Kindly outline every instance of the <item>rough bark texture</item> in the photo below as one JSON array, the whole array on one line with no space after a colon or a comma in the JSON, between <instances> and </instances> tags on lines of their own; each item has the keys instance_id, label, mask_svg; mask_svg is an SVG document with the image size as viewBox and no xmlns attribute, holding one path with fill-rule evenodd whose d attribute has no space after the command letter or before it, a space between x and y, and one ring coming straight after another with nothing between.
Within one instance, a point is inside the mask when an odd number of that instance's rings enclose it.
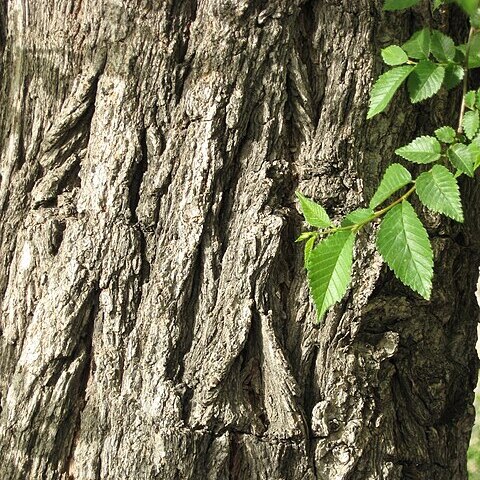
<instances>
[{"instance_id":1,"label":"rough bark texture","mask_svg":"<svg viewBox=\"0 0 480 480\"><path fill-rule=\"evenodd\" d=\"M410 13L383 15L380 0L62 0L8 0L0 6L1 76L0 121L0 306L0 478L9 480L200 479L465 480L465 454L473 418L472 402L477 363L475 351L477 312L474 294L478 262L478 194L471 179L462 186L468 216L464 227L454 226L437 217L427 217L437 258L433 300L427 303L399 284L380 262L369 231L362 235L356 251L354 281L347 297L318 327L305 282L301 249L292 241L303 226L293 198L296 188L322 202L335 218L364 203L373 190L394 149L415 134L454 119L455 93L412 108L402 94L386 114L367 124L365 120L369 87L380 70L377 51L387 43L404 40L415 28ZM441 12L433 20L426 9L422 18L452 27L452 18Z\"/></svg>"}]
</instances>

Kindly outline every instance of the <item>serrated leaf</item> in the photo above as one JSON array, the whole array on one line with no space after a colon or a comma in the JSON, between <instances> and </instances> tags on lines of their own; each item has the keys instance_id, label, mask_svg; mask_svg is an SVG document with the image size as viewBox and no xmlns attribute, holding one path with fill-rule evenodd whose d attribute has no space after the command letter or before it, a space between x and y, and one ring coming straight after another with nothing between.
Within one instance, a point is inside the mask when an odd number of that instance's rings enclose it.
<instances>
[{"instance_id":1,"label":"serrated leaf","mask_svg":"<svg viewBox=\"0 0 480 480\"><path fill-rule=\"evenodd\" d=\"M466 107L470 109L474 109L475 108L476 98L476 92L472 90L470 91L469 91L465 94L464 99Z\"/></svg>"},{"instance_id":2,"label":"serrated leaf","mask_svg":"<svg viewBox=\"0 0 480 480\"><path fill-rule=\"evenodd\" d=\"M431 37L431 52L436 59L440 62L450 62L454 60L456 51L454 41L448 36L437 30L434 30Z\"/></svg>"},{"instance_id":3,"label":"serrated leaf","mask_svg":"<svg viewBox=\"0 0 480 480\"><path fill-rule=\"evenodd\" d=\"M308 261L315 242L315 237L312 237L308 239L309 240L305 243L304 252L304 266L307 270L308 266Z\"/></svg>"},{"instance_id":4,"label":"serrated leaf","mask_svg":"<svg viewBox=\"0 0 480 480\"><path fill-rule=\"evenodd\" d=\"M464 76L464 69L462 66L454 64L450 64L446 67L445 72L444 85L447 90L451 89L457 86L462 80Z\"/></svg>"},{"instance_id":5,"label":"serrated leaf","mask_svg":"<svg viewBox=\"0 0 480 480\"><path fill-rule=\"evenodd\" d=\"M427 232L408 201L403 201L388 212L380 224L377 240L377 247L384 260L402 282L428 300L431 294L433 270L433 255Z\"/></svg>"},{"instance_id":6,"label":"serrated leaf","mask_svg":"<svg viewBox=\"0 0 480 480\"><path fill-rule=\"evenodd\" d=\"M395 153L405 159L415 163L425 164L433 162L437 160L441 157L441 146L437 139L431 136L422 136L416 138L409 144L395 150Z\"/></svg>"},{"instance_id":7,"label":"serrated leaf","mask_svg":"<svg viewBox=\"0 0 480 480\"><path fill-rule=\"evenodd\" d=\"M474 156L470 149L465 144L458 143L450 146L447 152L447 155L452 164L462 172L463 172L469 176L473 177L475 160Z\"/></svg>"},{"instance_id":8,"label":"serrated leaf","mask_svg":"<svg viewBox=\"0 0 480 480\"><path fill-rule=\"evenodd\" d=\"M464 132L468 139L471 140L474 138L478 130L480 123L479 113L478 110L473 110L465 113L462 121L462 125L464 129Z\"/></svg>"},{"instance_id":9,"label":"serrated leaf","mask_svg":"<svg viewBox=\"0 0 480 480\"><path fill-rule=\"evenodd\" d=\"M332 223L326 212L322 206L311 200L302 195L300 192L296 192L296 195L299 200L302 212L304 216L306 221L309 225L321 228L325 228L331 225Z\"/></svg>"},{"instance_id":10,"label":"serrated leaf","mask_svg":"<svg viewBox=\"0 0 480 480\"><path fill-rule=\"evenodd\" d=\"M408 79L407 85L410 97L412 103L416 103L433 96L440 89L445 76L445 68L428 60L421 60L417 65L411 74Z\"/></svg>"},{"instance_id":11,"label":"serrated leaf","mask_svg":"<svg viewBox=\"0 0 480 480\"><path fill-rule=\"evenodd\" d=\"M327 309L341 299L344 295L350 282L351 274L354 241L355 235L350 231L339 231L329 236L313 249L310 254L307 268L308 272L308 278L310 289L318 313L319 319L323 316Z\"/></svg>"},{"instance_id":12,"label":"serrated leaf","mask_svg":"<svg viewBox=\"0 0 480 480\"><path fill-rule=\"evenodd\" d=\"M428 59L430 52L431 36L430 31L427 27L421 30L414 33L409 40L402 45L403 50L407 53L410 58L419 59Z\"/></svg>"},{"instance_id":13,"label":"serrated leaf","mask_svg":"<svg viewBox=\"0 0 480 480\"><path fill-rule=\"evenodd\" d=\"M401 67L396 67L388 71L379 77L373 86L371 93L369 110L366 118L369 119L381 112L385 109L397 90L412 71L414 67L412 66L399 66Z\"/></svg>"},{"instance_id":14,"label":"serrated leaf","mask_svg":"<svg viewBox=\"0 0 480 480\"><path fill-rule=\"evenodd\" d=\"M448 126L444 126L437 129L434 132L436 136L441 142L448 143L453 143L455 140L456 136L456 132L452 127Z\"/></svg>"},{"instance_id":15,"label":"serrated leaf","mask_svg":"<svg viewBox=\"0 0 480 480\"><path fill-rule=\"evenodd\" d=\"M421 1L419 0L385 0L384 10L388 11L392 11L404 9L408 8L417 4Z\"/></svg>"},{"instance_id":16,"label":"serrated leaf","mask_svg":"<svg viewBox=\"0 0 480 480\"><path fill-rule=\"evenodd\" d=\"M436 212L444 214L449 217L463 223L463 214L459 188L456 180L454 176L448 169L441 165L434 165L430 171L420 174L416 181L416 192L421 202L428 208Z\"/></svg>"},{"instance_id":17,"label":"serrated leaf","mask_svg":"<svg viewBox=\"0 0 480 480\"><path fill-rule=\"evenodd\" d=\"M378 188L374 195L369 203L369 206L372 210L381 204L393 194L412 181L412 178L410 172L400 164L394 163L387 168Z\"/></svg>"},{"instance_id":18,"label":"serrated leaf","mask_svg":"<svg viewBox=\"0 0 480 480\"><path fill-rule=\"evenodd\" d=\"M341 223L341 226L358 225L368 221L373 217L374 211L370 208L360 208L353 211L346 216Z\"/></svg>"},{"instance_id":19,"label":"serrated leaf","mask_svg":"<svg viewBox=\"0 0 480 480\"><path fill-rule=\"evenodd\" d=\"M383 59L386 64L392 66L400 65L405 63L408 61L408 57L404 50L400 47L396 45L391 45L381 50L381 54Z\"/></svg>"},{"instance_id":20,"label":"serrated leaf","mask_svg":"<svg viewBox=\"0 0 480 480\"><path fill-rule=\"evenodd\" d=\"M475 105L477 109L480 109L480 88L478 91L477 89L476 98Z\"/></svg>"}]
</instances>

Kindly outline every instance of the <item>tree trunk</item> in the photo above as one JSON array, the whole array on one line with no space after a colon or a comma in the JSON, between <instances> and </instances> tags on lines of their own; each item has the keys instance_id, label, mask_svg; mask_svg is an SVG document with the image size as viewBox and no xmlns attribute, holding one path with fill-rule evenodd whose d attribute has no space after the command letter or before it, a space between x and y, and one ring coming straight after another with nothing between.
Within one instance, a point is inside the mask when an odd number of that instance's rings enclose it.
<instances>
[{"instance_id":1,"label":"tree trunk","mask_svg":"<svg viewBox=\"0 0 480 480\"><path fill-rule=\"evenodd\" d=\"M0 119L0 287L1 297L0 378L0 478L10 480L205 479L466 480L466 451L473 418L472 400L477 368L475 348L477 312L474 294L478 264L478 194L472 179L462 185L467 217L463 228L424 212L436 254L434 294L428 303L401 285L383 265L374 247L372 228L362 235L357 245L353 284L346 299L318 326L306 285L301 248L293 242L303 225L293 197L296 188L320 201L335 219L368 200L397 147L443 123L455 121L455 92L411 108L402 92L386 114L366 123L369 86L380 71L379 48L406 40L416 27L410 14L383 14L381 0L130 0L9 0L0 6L1 76ZM426 21L460 33L466 29L447 11L430 16L428 9L417 11Z\"/></svg>"}]
</instances>

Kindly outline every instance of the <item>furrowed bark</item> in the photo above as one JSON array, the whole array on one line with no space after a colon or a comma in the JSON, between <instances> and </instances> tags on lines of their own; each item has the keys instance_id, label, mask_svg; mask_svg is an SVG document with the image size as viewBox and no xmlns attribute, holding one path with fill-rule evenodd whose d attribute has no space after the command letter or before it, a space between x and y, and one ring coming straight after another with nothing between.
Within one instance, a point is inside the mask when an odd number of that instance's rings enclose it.
<instances>
[{"instance_id":1,"label":"furrowed bark","mask_svg":"<svg viewBox=\"0 0 480 480\"><path fill-rule=\"evenodd\" d=\"M424 212L437 256L433 301L421 300L389 274L375 251L372 229L362 233L357 247L353 285L346 298L317 326L306 286L301 249L292 242L303 225L293 197L296 188L322 203L335 219L368 200L395 149L420 132L453 120L455 94L445 94L414 109L401 93L385 115L365 122L370 85L379 72L378 48L405 40L414 29L409 14L382 14L380 1L195 0L151 2L9 0L0 12L1 65L0 138L0 328L0 477L11 479L336 479L466 479L465 455L473 418L472 404L477 364L475 349L477 312L474 293L478 266L478 192L474 181L465 180L463 190L467 218L463 227ZM434 20L457 32L458 20L441 11Z\"/></svg>"}]
</instances>

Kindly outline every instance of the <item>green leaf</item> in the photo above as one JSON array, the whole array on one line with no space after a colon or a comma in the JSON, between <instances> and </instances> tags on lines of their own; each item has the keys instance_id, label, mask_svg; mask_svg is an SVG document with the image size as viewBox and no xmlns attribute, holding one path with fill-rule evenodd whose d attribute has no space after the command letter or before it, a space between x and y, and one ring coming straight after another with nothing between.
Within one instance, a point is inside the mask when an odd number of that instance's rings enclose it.
<instances>
[{"instance_id":1,"label":"green leaf","mask_svg":"<svg viewBox=\"0 0 480 480\"><path fill-rule=\"evenodd\" d=\"M456 46L456 48L455 63L463 65L465 61L466 51L466 44L461 44Z\"/></svg>"},{"instance_id":2,"label":"green leaf","mask_svg":"<svg viewBox=\"0 0 480 480\"><path fill-rule=\"evenodd\" d=\"M434 30L431 39L431 51L435 58L440 62L450 62L454 60L456 50L454 42L450 37L437 30Z\"/></svg>"},{"instance_id":3,"label":"green leaf","mask_svg":"<svg viewBox=\"0 0 480 480\"><path fill-rule=\"evenodd\" d=\"M470 109L474 109L475 108L476 98L476 92L472 90L465 94L464 99L466 107Z\"/></svg>"},{"instance_id":4,"label":"green leaf","mask_svg":"<svg viewBox=\"0 0 480 480\"><path fill-rule=\"evenodd\" d=\"M478 68L480 65L480 35L477 31L472 37L470 43L470 47L468 59L468 69ZM461 53L461 54L465 59L466 51L466 44L457 46L457 51Z\"/></svg>"},{"instance_id":5,"label":"green leaf","mask_svg":"<svg viewBox=\"0 0 480 480\"><path fill-rule=\"evenodd\" d=\"M470 22L471 26L478 30L480 27L480 9L477 8L475 12L474 13L470 15Z\"/></svg>"},{"instance_id":6,"label":"green leaf","mask_svg":"<svg viewBox=\"0 0 480 480\"><path fill-rule=\"evenodd\" d=\"M438 9L444 2L442 1L444 0L433 0L433 4L434 10Z\"/></svg>"},{"instance_id":7,"label":"green leaf","mask_svg":"<svg viewBox=\"0 0 480 480\"><path fill-rule=\"evenodd\" d=\"M409 76L407 84L410 97L412 103L416 103L432 96L437 93L441 86L445 76L445 68L428 60L421 60L417 65L411 75Z\"/></svg>"},{"instance_id":8,"label":"green leaf","mask_svg":"<svg viewBox=\"0 0 480 480\"><path fill-rule=\"evenodd\" d=\"M480 66L480 33L476 32L472 37L470 41L469 61L468 68L476 68ZM466 45L465 48L466 50Z\"/></svg>"},{"instance_id":9,"label":"green leaf","mask_svg":"<svg viewBox=\"0 0 480 480\"><path fill-rule=\"evenodd\" d=\"M409 40L402 45L403 50L407 52L408 56L415 59L428 59L430 52L431 37L429 28L425 28L421 30L414 33Z\"/></svg>"},{"instance_id":10,"label":"green leaf","mask_svg":"<svg viewBox=\"0 0 480 480\"><path fill-rule=\"evenodd\" d=\"M452 127L448 126L444 126L439 128L435 130L435 134L438 139L442 142L447 143L453 143L455 140L456 136L456 132Z\"/></svg>"},{"instance_id":11,"label":"green leaf","mask_svg":"<svg viewBox=\"0 0 480 480\"><path fill-rule=\"evenodd\" d=\"M301 209L306 221L309 225L321 228L325 228L331 225L332 223L326 212L322 206L303 196L300 192L296 192L296 195L300 202Z\"/></svg>"},{"instance_id":12,"label":"green leaf","mask_svg":"<svg viewBox=\"0 0 480 480\"><path fill-rule=\"evenodd\" d=\"M408 8L417 4L421 1L419 0L385 0L384 10L389 11L399 10Z\"/></svg>"},{"instance_id":13,"label":"green leaf","mask_svg":"<svg viewBox=\"0 0 480 480\"><path fill-rule=\"evenodd\" d=\"M480 137L478 136L473 139L471 144L468 145L468 147L472 156L473 162L474 160L474 165L473 170L475 171L480 165Z\"/></svg>"},{"instance_id":14,"label":"green leaf","mask_svg":"<svg viewBox=\"0 0 480 480\"><path fill-rule=\"evenodd\" d=\"M480 89L478 90L477 91L476 96L476 100L475 105L477 109L480 109Z\"/></svg>"},{"instance_id":15,"label":"green leaf","mask_svg":"<svg viewBox=\"0 0 480 480\"><path fill-rule=\"evenodd\" d=\"M370 208L360 208L353 211L346 216L341 223L341 226L359 225L371 219L374 215L374 211Z\"/></svg>"},{"instance_id":16,"label":"green leaf","mask_svg":"<svg viewBox=\"0 0 480 480\"><path fill-rule=\"evenodd\" d=\"M478 135L471 141L473 142L469 145L472 146L470 145L475 145L480 148L480 135Z\"/></svg>"},{"instance_id":17,"label":"green leaf","mask_svg":"<svg viewBox=\"0 0 480 480\"><path fill-rule=\"evenodd\" d=\"M428 300L431 294L433 270L433 255L427 232L409 202L403 201L388 212L380 224L377 240L377 248L388 265L402 282Z\"/></svg>"},{"instance_id":18,"label":"green leaf","mask_svg":"<svg viewBox=\"0 0 480 480\"><path fill-rule=\"evenodd\" d=\"M462 80L464 76L464 69L462 66L454 64L450 64L446 66L445 72L444 85L447 90L451 89L457 86Z\"/></svg>"},{"instance_id":19,"label":"green leaf","mask_svg":"<svg viewBox=\"0 0 480 480\"><path fill-rule=\"evenodd\" d=\"M370 105L367 117L369 119L381 112L385 109L397 90L412 71L414 67L412 66L399 66L401 67L396 67L388 71L379 77L372 89L370 99Z\"/></svg>"},{"instance_id":20,"label":"green leaf","mask_svg":"<svg viewBox=\"0 0 480 480\"><path fill-rule=\"evenodd\" d=\"M425 164L433 162L437 160L441 157L441 146L437 139L431 136L422 136L415 139L409 144L395 150L395 153L405 159L415 163Z\"/></svg>"},{"instance_id":21,"label":"green leaf","mask_svg":"<svg viewBox=\"0 0 480 480\"><path fill-rule=\"evenodd\" d=\"M317 234L317 232L311 231L305 231L307 232L302 232L299 236L295 241L297 243L307 240L312 237L315 237Z\"/></svg>"},{"instance_id":22,"label":"green leaf","mask_svg":"<svg viewBox=\"0 0 480 480\"><path fill-rule=\"evenodd\" d=\"M473 139L478 130L480 123L479 113L478 110L473 110L465 113L463 119L462 123L464 130L465 134L469 140Z\"/></svg>"},{"instance_id":23,"label":"green leaf","mask_svg":"<svg viewBox=\"0 0 480 480\"><path fill-rule=\"evenodd\" d=\"M308 266L308 263L311 251L312 251L314 245L315 239L315 237L311 237L305 244L304 251L304 266L307 270Z\"/></svg>"},{"instance_id":24,"label":"green leaf","mask_svg":"<svg viewBox=\"0 0 480 480\"><path fill-rule=\"evenodd\" d=\"M369 207L373 209L380 205L394 193L412 181L412 178L410 172L400 164L394 163L388 167L383 177L377 190L369 203Z\"/></svg>"},{"instance_id":25,"label":"green leaf","mask_svg":"<svg viewBox=\"0 0 480 480\"><path fill-rule=\"evenodd\" d=\"M408 61L408 57L404 50L400 47L396 45L391 45L381 50L381 54L383 59L386 64L392 66L400 65L405 63Z\"/></svg>"},{"instance_id":26,"label":"green leaf","mask_svg":"<svg viewBox=\"0 0 480 480\"><path fill-rule=\"evenodd\" d=\"M350 231L339 231L329 236L311 251L307 267L309 284L311 292L318 313L319 319L323 316L327 309L338 301L344 296L351 278L351 273L354 241L355 235Z\"/></svg>"},{"instance_id":27,"label":"green leaf","mask_svg":"<svg viewBox=\"0 0 480 480\"><path fill-rule=\"evenodd\" d=\"M456 180L454 176L448 169L441 165L434 165L430 171L420 174L416 181L416 191L419 198L424 205L433 211L441 213L459 222L463 222L463 214L459 188Z\"/></svg>"},{"instance_id":28,"label":"green leaf","mask_svg":"<svg viewBox=\"0 0 480 480\"><path fill-rule=\"evenodd\" d=\"M475 161L474 153L464 144L458 143L450 146L447 152L447 155L452 164L462 172L466 174L471 177L473 177Z\"/></svg>"},{"instance_id":29,"label":"green leaf","mask_svg":"<svg viewBox=\"0 0 480 480\"><path fill-rule=\"evenodd\" d=\"M456 2L468 15L472 15L475 13L478 6L478 0L456 0Z\"/></svg>"}]
</instances>

